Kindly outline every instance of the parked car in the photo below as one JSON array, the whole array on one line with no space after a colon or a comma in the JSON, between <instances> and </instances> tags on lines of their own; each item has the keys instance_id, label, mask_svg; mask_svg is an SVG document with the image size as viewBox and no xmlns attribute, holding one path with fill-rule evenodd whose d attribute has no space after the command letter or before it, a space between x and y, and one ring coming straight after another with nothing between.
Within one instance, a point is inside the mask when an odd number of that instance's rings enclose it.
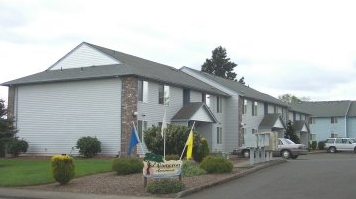
<instances>
[{"instance_id":1,"label":"parked car","mask_svg":"<svg viewBox=\"0 0 356 199\"><path fill-rule=\"evenodd\" d=\"M286 159L293 158L291 159L295 159L300 155L306 155L307 153L307 147L303 144L295 144L292 140L285 138L278 138L278 147L276 151L273 151L273 156L276 157L282 157ZM244 147L240 147L235 149L234 149L232 153L230 154L241 156L246 158L250 157L250 148Z\"/></svg>"},{"instance_id":2,"label":"parked car","mask_svg":"<svg viewBox=\"0 0 356 199\"><path fill-rule=\"evenodd\" d=\"M325 142L325 144L324 149L331 153L334 153L340 151L352 151L356 153L356 143L354 138L328 138Z\"/></svg>"}]
</instances>

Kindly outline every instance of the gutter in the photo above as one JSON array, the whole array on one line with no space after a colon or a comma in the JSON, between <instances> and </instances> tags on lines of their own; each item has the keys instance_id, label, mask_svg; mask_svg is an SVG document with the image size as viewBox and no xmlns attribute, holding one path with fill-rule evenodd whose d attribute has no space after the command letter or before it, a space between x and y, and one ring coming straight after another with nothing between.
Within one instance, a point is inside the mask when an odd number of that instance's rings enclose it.
<instances>
[{"instance_id":1,"label":"gutter","mask_svg":"<svg viewBox=\"0 0 356 199\"><path fill-rule=\"evenodd\" d=\"M351 101L350 101L348 106L347 111L345 115L345 133L344 131L345 137L349 137L347 135L347 116L351 105Z\"/></svg>"}]
</instances>

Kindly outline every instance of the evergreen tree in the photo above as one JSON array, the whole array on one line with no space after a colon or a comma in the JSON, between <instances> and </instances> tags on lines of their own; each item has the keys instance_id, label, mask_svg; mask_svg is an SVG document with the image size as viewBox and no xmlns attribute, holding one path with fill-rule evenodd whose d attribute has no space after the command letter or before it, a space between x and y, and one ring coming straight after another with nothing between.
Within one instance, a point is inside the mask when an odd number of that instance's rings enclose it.
<instances>
[{"instance_id":1,"label":"evergreen tree","mask_svg":"<svg viewBox=\"0 0 356 199\"><path fill-rule=\"evenodd\" d=\"M300 142L300 139L299 138L295 132L295 129L294 129L291 121L288 121L287 126L285 138L287 138L291 140L297 144L301 143Z\"/></svg>"},{"instance_id":2,"label":"evergreen tree","mask_svg":"<svg viewBox=\"0 0 356 199\"><path fill-rule=\"evenodd\" d=\"M239 83L246 85L245 84L244 77L241 77L239 81Z\"/></svg>"},{"instance_id":3,"label":"evergreen tree","mask_svg":"<svg viewBox=\"0 0 356 199\"><path fill-rule=\"evenodd\" d=\"M236 81L236 73L233 72L234 68L238 65L235 63L230 61L230 58L227 58L227 56L226 49L220 46L219 46L212 51L212 58L210 59L206 59L205 63L201 66L201 71L205 72Z\"/></svg>"},{"instance_id":4,"label":"evergreen tree","mask_svg":"<svg viewBox=\"0 0 356 199\"><path fill-rule=\"evenodd\" d=\"M12 138L14 138L17 131L13 124L13 120L12 119L7 117L7 110L5 107L5 105L4 100L0 99L0 157L3 157L5 154L5 144L10 141L12 141Z\"/></svg>"}]
</instances>

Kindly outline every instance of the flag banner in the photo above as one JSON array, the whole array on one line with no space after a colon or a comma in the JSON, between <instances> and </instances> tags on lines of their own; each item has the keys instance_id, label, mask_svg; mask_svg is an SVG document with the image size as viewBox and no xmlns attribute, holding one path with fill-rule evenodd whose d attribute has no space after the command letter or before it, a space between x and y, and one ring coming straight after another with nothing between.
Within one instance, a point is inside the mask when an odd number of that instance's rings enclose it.
<instances>
[{"instance_id":1,"label":"flag banner","mask_svg":"<svg viewBox=\"0 0 356 199\"><path fill-rule=\"evenodd\" d=\"M130 142L127 154L130 155L133 148L139 143L136 132L134 127L132 127L131 139Z\"/></svg>"},{"instance_id":2,"label":"flag banner","mask_svg":"<svg viewBox=\"0 0 356 199\"><path fill-rule=\"evenodd\" d=\"M193 143L193 136L194 138L193 134L193 130L191 130L189 134L188 139L186 144L187 148L187 154L186 152L187 160L191 159L192 155Z\"/></svg>"}]
</instances>

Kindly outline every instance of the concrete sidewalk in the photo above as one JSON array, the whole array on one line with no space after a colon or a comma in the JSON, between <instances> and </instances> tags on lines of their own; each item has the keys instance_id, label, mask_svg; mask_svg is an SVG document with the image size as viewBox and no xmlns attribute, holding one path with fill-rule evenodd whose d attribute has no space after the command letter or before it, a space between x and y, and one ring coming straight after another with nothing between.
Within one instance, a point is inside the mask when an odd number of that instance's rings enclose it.
<instances>
[{"instance_id":1,"label":"concrete sidewalk","mask_svg":"<svg viewBox=\"0 0 356 199\"><path fill-rule=\"evenodd\" d=\"M24 188L8 188L0 187L0 199L100 199L145 199L164 198L160 197L150 196L151 197L143 196L112 195L87 194L85 193L63 192L45 191L28 189ZM239 163L233 166L236 167L242 167L247 169L245 171L221 180L213 182L186 190L183 191L176 194L176 198L178 198L189 195L207 188L227 182L247 175L254 172L267 167L285 162L287 161L283 159L276 159L268 162L259 163L255 165L251 166L248 161Z\"/></svg>"}]
</instances>

